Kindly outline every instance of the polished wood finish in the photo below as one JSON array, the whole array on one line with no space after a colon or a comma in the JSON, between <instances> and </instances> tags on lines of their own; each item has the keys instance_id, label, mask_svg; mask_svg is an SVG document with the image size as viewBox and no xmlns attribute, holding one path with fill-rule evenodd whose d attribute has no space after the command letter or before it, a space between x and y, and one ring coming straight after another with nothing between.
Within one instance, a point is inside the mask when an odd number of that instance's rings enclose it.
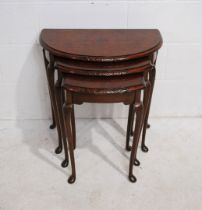
<instances>
[{"instance_id":1,"label":"polished wood finish","mask_svg":"<svg viewBox=\"0 0 202 210\"><path fill-rule=\"evenodd\" d=\"M41 31L40 42L43 48L44 56L51 101L51 105L53 114L53 125L55 121L58 132L59 140L59 151L60 153L63 145L65 150L65 159L62 164L63 168L67 166L69 161L68 156L69 154L72 169L72 173L68 180L69 183L73 183L76 179L76 172L74 156L74 150L76 147L76 134L74 112L74 104L91 103L123 103L129 106L129 113L126 140L126 150L131 152L129 168L129 181L134 182L137 180L133 174L133 165L139 166L140 162L137 158L137 149L142 130L142 135L141 148L143 152L149 151L145 144L146 129L148 126L148 120L156 72L155 65L158 51L162 44L162 39L159 31L155 29L75 29L45 29ZM130 145L130 137L131 133L133 137L132 145ZM133 129L134 115L136 115L135 122L135 129ZM55 73L57 73L57 77L55 79Z\"/></svg>"},{"instance_id":2,"label":"polished wood finish","mask_svg":"<svg viewBox=\"0 0 202 210\"><path fill-rule=\"evenodd\" d=\"M92 29L44 29L41 33L40 38L40 42L42 46L46 49L52 54L60 57L64 57L77 60L89 61L106 62L122 61L136 58L148 56L152 53L156 51L161 47L162 43L162 39L159 31L155 29Z\"/></svg>"},{"instance_id":3,"label":"polished wood finish","mask_svg":"<svg viewBox=\"0 0 202 210\"><path fill-rule=\"evenodd\" d=\"M56 57L55 64L56 62L56 68L58 68L65 73L66 73L91 76L118 76L137 73L139 72L143 72L147 69L151 69L151 62L150 57L146 56L148 57L140 58L135 60L131 60L120 62L97 62L81 61L77 61L68 59L64 59Z\"/></svg>"},{"instance_id":4,"label":"polished wood finish","mask_svg":"<svg viewBox=\"0 0 202 210\"><path fill-rule=\"evenodd\" d=\"M140 73L141 74L137 74L130 76L126 76L106 77L95 77L97 76L91 77L68 74L64 74L65 77L63 81L64 85L68 87L68 89L72 91L72 92L87 93L105 94L106 93L110 94L115 93L122 93L129 92L133 91L139 87L145 86L144 85L144 75Z\"/></svg>"}]
</instances>

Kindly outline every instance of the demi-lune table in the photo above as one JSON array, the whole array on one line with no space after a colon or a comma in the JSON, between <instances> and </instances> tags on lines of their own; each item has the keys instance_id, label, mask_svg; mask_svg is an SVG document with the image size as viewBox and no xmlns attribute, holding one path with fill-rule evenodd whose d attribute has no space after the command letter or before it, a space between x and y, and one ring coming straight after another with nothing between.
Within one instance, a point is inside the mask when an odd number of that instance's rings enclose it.
<instances>
[{"instance_id":1,"label":"demi-lune table","mask_svg":"<svg viewBox=\"0 0 202 210\"><path fill-rule=\"evenodd\" d=\"M133 174L133 165L141 164L137 158L137 151L140 135L142 133L141 147L142 151L147 152L148 148L145 144L145 137L148 124L148 119L155 79L156 70L155 66L158 52L163 42L160 32L156 29L43 29L40 36L40 42L43 48L43 52L52 110L53 122L52 129L56 125L58 133L59 144L55 151L60 154L64 145L65 158L61 165L67 168L69 161L69 155L71 163L72 173L68 180L69 183L73 183L76 179L76 172L74 156L74 150L76 147L76 136L74 110L74 104L91 103L123 103L129 106L129 111L126 138L126 150L131 152L129 167L129 181L134 182L137 180ZM130 136L134 137L130 146ZM135 114L135 129L133 125Z\"/></svg>"}]
</instances>

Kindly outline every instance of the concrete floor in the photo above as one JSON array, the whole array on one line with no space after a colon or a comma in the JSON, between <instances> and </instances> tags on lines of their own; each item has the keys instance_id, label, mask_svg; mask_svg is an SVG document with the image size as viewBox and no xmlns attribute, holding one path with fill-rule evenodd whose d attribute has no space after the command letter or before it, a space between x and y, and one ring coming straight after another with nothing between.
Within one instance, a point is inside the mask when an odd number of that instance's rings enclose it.
<instances>
[{"instance_id":1,"label":"concrete floor","mask_svg":"<svg viewBox=\"0 0 202 210\"><path fill-rule=\"evenodd\" d=\"M129 182L127 177L129 160L129 153L124 150L125 140L125 133L127 120L123 119L105 120L77 120L77 148L75 153L76 159L77 177L76 184L70 185L66 181L70 172L69 168L64 169L59 166L63 158L63 154L58 155L54 154L54 149L57 145L56 130L48 130L49 121L42 120L18 121L0 121L0 210L111 210L115 209L122 210L198 210L202 208L202 118L164 118L160 119L151 119L152 128L148 130L147 141L150 151L146 154L138 150L138 156L142 166L134 167L134 173L137 178L137 182L133 184Z\"/></svg>"}]
</instances>

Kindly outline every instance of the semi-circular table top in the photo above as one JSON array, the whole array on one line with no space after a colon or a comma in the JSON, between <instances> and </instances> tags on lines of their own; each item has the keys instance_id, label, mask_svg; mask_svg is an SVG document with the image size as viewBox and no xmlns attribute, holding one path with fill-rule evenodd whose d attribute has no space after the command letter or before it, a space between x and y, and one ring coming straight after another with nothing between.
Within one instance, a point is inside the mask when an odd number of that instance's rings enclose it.
<instances>
[{"instance_id":1,"label":"semi-circular table top","mask_svg":"<svg viewBox=\"0 0 202 210\"><path fill-rule=\"evenodd\" d=\"M120 61L128 60L147 56L156 51L161 47L163 41L159 30L155 29L42 29L40 36L40 43L44 49L48 50L52 54L56 56L64 57L72 59L87 61L107 62Z\"/></svg>"}]
</instances>

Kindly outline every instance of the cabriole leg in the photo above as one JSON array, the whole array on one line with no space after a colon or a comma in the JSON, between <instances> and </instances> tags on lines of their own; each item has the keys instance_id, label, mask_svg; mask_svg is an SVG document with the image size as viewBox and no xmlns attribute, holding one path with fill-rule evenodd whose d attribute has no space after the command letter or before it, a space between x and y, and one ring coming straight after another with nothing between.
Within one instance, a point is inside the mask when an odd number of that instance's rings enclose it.
<instances>
[{"instance_id":1,"label":"cabriole leg","mask_svg":"<svg viewBox=\"0 0 202 210\"><path fill-rule=\"evenodd\" d=\"M148 86L147 90L145 90L145 95L144 99L146 104L145 110L145 114L143 127L142 138L141 148L143 152L148 152L149 149L148 148L145 144L146 131L149 125L150 128L150 125L148 123L148 119L150 111L151 102L153 91L155 79L156 70L157 69L153 68L150 73L149 77Z\"/></svg>"},{"instance_id":2,"label":"cabriole leg","mask_svg":"<svg viewBox=\"0 0 202 210\"><path fill-rule=\"evenodd\" d=\"M69 151L71 164L72 172L67 182L71 184L75 182L76 178L76 171L75 167L74 152L73 138L72 121L72 115L73 107L71 99L71 94L67 94L66 90L65 93L65 102L63 106L64 122L65 127L66 135L67 138Z\"/></svg>"},{"instance_id":3,"label":"cabriole leg","mask_svg":"<svg viewBox=\"0 0 202 210\"><path fill-rule=\"evenodd\" d=\"M134 163L136 166L139 162L136 157L137 155L137 149L139 141L141 131L143 120L143 114L144 110L143 105L141 102L136 102L134 106L136 110L136 116L135 129L134 133L132 146L130 159L129 170L129 180L132 182L136 182L136 178L133 174L133 167Z\"/></svg>"},{"instance_id":4,"label":"cabriole leg","mask_svg":"<svg viewBox=\"0 0 202 210\"><path fill-rule=\"evenodd\" d=\"M65 131L63 115L62 106L62 90L61 86L62 80L62 76L61 78L58 74L58 79L55 86L55 91L56 95L55 93L57 107L59 118L59 120L62 136L64 148L65 158L61 164L62 167L67 167L69 163L68 153L68 149L67 144Z\"/></svg>"},{"instance_id":5,"label":"cabriole leg","mask_svg":"<svg viewBox=\"0 0 202 210\"><path fill-rule=\"evenodd\" d=\"M48 61L45 54L45 50L43 48L43 53L45 66L46 72L48 83L48 87L50 96L52 111L54 118L52 119L55 119L55 123L57 128L58 136L58 146L55 150L55 153L58 154L62 152L62 138L61 131L58 118L57 108L55 96L54 85L54 59L52 55L48 56L50 57L50 61Z\"/></svg>"}]
</instances>

